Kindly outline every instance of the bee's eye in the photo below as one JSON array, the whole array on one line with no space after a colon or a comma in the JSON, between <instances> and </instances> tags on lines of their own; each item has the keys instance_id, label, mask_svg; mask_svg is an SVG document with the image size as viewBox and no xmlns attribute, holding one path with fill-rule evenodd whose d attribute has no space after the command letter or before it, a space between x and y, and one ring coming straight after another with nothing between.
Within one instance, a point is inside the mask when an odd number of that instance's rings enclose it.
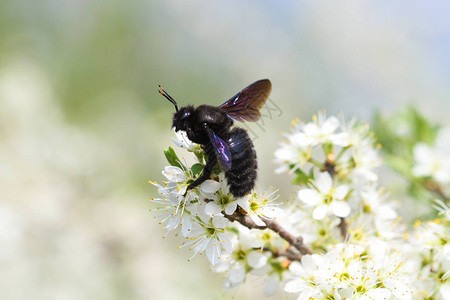
<instances>
[{"instance_id":1,"label":"bee's eye","mask_svg":"<svg viewBox=\"0 0 450 300\"><path fill-rule=\"evenodd\" d=\"M182 120L186 118L190 115L190 112L187 111L183 113L180 118Z\"/></svg>"}]
</instances>

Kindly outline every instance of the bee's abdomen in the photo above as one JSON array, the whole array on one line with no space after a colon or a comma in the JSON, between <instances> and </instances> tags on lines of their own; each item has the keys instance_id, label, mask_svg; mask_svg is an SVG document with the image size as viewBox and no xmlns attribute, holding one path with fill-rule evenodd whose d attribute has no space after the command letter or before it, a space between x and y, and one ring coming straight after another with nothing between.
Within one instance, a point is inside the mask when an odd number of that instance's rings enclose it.
<instances>
[{"instance_id":1,"label":"bee's abdomen","mask_svg":"<svg viewBox=\"0 0 450 300\"><path fill-rule=\"evenodd\" d=\"M231 168L225 173L229 186L230 192L236 197L241 197L247 194L254 188L257 175L257 166L256 153L253 147L253 144L246 131L241 128L233 128L230 132L230 136L228 140L228 144L232 155L232 159Z\"/></svg>"}]
</instances>

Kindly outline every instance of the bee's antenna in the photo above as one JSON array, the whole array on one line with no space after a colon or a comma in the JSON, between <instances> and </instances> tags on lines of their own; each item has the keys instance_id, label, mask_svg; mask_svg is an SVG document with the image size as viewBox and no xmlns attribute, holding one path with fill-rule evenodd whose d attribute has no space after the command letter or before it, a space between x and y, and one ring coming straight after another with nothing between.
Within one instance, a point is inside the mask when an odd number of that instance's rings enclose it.
<instances>
[{"instance_id":1,"label":"bee's antenna","mask_svg":"<svg viewBox=\"0 0 450 300\"><path fill-rule=\"evenodd\" d=\"M158 92L172 103L173 103L175 107L177 112L178 112L177 102L160 86L162 85L158 85L159 89Z\"/></svg>"}]
</instances>

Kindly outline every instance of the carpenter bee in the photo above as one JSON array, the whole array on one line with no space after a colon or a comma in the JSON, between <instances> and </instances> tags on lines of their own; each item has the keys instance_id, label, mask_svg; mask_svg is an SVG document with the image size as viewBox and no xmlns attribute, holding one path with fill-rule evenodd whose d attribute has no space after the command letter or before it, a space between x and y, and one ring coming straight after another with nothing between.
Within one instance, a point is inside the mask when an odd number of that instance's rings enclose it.
<instances>
[{"instance_id":1,"label":"carpenter bee","mask_svg":"<svg viewBox=\"0 0 450 300\"><path fill-rule=\"evenodd\" d=\"M218 107L209 105L200 105L196 107L189 105L178 109L177 102L159 85L159 93L174 104L176 111L173 116L172 127L177 131L184 130L190 140L201 145L205 152L207 160L201 175L187 187L187 191L198 186L210 177L216 162L225 173L229 187L229 191L236 197L241 197L248 193L254 188L257 175L257 166L256 153L252 142L246 130L233 126L234 121L247 122L254 122L260 119L260 110L268 98L271 91L271 83L267 78L255 82L242 90Z\"/></svg>"}]
</instances>

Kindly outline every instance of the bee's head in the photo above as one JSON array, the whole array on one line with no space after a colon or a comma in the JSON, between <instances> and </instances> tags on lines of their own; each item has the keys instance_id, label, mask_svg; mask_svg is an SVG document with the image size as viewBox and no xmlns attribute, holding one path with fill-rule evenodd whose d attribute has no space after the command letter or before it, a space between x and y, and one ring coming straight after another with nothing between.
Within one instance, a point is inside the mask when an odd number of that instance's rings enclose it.
<instances>
[{"instance_id":1,"label":"bee's head","mask_svg":"<svg viewBox=\"0 0 450 300\"><path fill-rule=\"evenodd\" d=\"M186 131L186 127L187 129L191 123L190 121L194 111L194 107L192 106L185 106L187 107L183 107L175 112L173 116L172 123L172 127L176 129L174 130L177 131L181 130Z\"/></svg>"},{"instance_id":2,"label":"bee's head","mask_svg":"<svg viewBox=\"0 0 450 300\"><path fill-rule=\"evenodd\" d=\"M175 131L183 130L184 131L189 128L191 123L192 117L194 111L194 107L193 106L189 106L183 107L180 109L178 109L177 103L159 84L159 93L172 103L174 104L176 111L173 116L172 123L172 127L175 128Z\"/></svg>"}]
</instances>

